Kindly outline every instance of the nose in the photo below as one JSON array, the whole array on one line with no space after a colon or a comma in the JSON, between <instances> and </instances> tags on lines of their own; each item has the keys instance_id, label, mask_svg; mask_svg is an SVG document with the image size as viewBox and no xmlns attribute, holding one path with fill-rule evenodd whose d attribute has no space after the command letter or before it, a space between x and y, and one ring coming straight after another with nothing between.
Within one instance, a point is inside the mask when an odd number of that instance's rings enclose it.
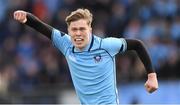
<instances>
[{"instance_id":1,"label":"nose","mask_svg":"<svg viewBox=\"0 0 180 105\"><path fill-rule=\"evenodd\" d=\"M80 36L81 35L81 31L79 30L76 31L76 36Z\"/></svg>"}]
</instances>

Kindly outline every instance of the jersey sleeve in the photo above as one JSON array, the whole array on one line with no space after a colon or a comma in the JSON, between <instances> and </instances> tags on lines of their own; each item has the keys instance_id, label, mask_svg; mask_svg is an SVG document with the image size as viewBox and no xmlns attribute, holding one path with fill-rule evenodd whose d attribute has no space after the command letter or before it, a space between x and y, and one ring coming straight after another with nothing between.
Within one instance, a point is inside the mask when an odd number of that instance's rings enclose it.
<instances>
[{"instance_id":1,"label":"jersey sleeve","mask_svg":"<svg viewBox=\"0 0 180 105\"><path fill-rule=\"evenodd\" d=\"M51 38L52 40L52 44L58 49L65 55L68 48L70 47L71 43L70 36L64 33L59 31L60 30L54 29L53 28L52 34L52 38Z\"/></svg>"},{"instance_id":2,"label":"jersey sleeve","mask_svg":"<svg viewBox=\"0 0 180 105\"><path fill-rule=\"evenodd\" d=\"M108 38L102 39L101 46L101 48L105 49L111 56L115 56L117 53L121 53L125 52L127 48L127 44L125 39L123 38L115 38L112 37Z\"/></svg>"}]
</instances>

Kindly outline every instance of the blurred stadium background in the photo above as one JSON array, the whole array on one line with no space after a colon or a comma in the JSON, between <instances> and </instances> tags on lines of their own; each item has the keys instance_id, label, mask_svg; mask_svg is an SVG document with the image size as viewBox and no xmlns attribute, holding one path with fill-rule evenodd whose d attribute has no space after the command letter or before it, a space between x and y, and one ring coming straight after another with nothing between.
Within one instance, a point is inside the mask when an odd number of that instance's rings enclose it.
<instances>
[{"instance_id":1,"label":"blurred stadium background","mask_svg":"<svg viewBox=\"0 0 180 105\"><path fill-rule=\"evenodd\" d=\"M159 90L152 94L147 93L144 88L144 84L146 80L146 74L142 64L134 52L128 52L125 54L117 56L117 78L120 103L125 104L180 104L179 95L180 97L180 0L0 0L0 103L14 103L18 104L20 103L53 104L64 104L68 103L75 104L79 103L75 94L72 84L67 64L62 54L53 47L48 39L32 29L17 22L12 17L14 11L20 9L33 13L43 21L65 32L67 27L64 21L65 18L71 11L81 7L90 9L94 15L93 32L99 36L104 37L112 36L113 37L136 38L141 39L146 45L153 62L155 69L158 74L159 84Z\"/></svg>"}]
</instances>

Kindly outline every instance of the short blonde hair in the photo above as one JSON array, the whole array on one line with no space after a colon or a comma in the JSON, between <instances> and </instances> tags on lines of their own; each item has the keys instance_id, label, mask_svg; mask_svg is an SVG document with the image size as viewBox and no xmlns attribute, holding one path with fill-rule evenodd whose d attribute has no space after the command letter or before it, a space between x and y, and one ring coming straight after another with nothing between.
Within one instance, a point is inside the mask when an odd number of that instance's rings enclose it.
<instances>
[{"instance_id":1,"label":"short blonde hair","mask_svg":"<svg viewBox=\"0 0 180 105\"><path fill-rule=\"evenodd\" d=\"M92 20L93 20L93 16L91 12L87 9L78 9L72 12L71 13L69 16L67 16L65 20L68 26L69 26L71 22L76 21L82 19L86 19L89 26L91 26Z\"/></svg>"}]
</instances>

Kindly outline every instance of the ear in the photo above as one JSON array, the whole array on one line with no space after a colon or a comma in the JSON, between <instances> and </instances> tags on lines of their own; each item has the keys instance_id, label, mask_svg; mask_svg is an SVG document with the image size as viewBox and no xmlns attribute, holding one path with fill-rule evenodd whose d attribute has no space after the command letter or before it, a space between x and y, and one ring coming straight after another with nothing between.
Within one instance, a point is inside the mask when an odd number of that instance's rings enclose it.
<instances>
[{"instance_id":1,"label":"ear","mask_svg":"<svg viewBox=\"0 0 180 105\"><path fill-rule=\"evenodd\" d=\"M92 34L92 28L93 27L89 26L90 31Z\"/></svg>"},{"instance_id":2,"label":"ear","mask_svg":"<svg viewBox=\"0 0 180 105\"><path fill-rule=\"evenodd\" d=\"M67 27L68 35L70 33L70 29L69 26Z\"/></svg>"}]
</instances>

